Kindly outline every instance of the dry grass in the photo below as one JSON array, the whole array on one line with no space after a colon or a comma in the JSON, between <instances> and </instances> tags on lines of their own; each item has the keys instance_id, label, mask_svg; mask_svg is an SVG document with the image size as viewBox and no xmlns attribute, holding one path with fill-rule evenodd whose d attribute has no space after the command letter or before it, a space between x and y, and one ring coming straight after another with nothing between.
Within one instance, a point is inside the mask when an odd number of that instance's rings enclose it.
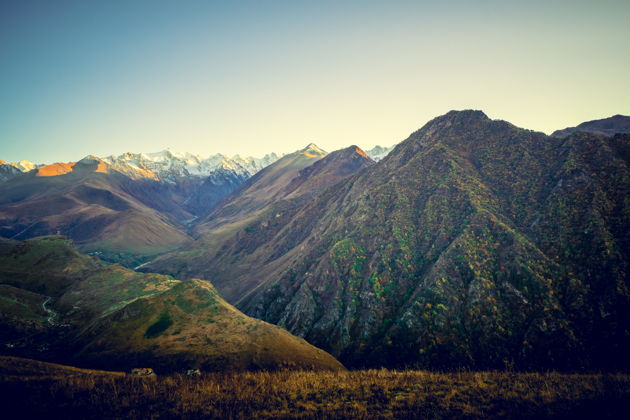
<instances>
[{"instance_id":1,"label":"dry grass","mask_svg":"<svg viewBox=\"0 0 630 420\"><path fill-rule=\"evenodd\" d=\"M300 371L225 373L204 374L199 378L176 375L145 379L129 376L60 374L29 376L0 376L0 390L3 412L20 413L15 417L30 418L183 418L454 418L485 418L490 417L525 418L572 417L623 418L630 407L630 375L612 374L575 375L552 373L481 372L437 373L419 371L366 370L345 372L314 372Z\"/></svg>"}]
</instances>

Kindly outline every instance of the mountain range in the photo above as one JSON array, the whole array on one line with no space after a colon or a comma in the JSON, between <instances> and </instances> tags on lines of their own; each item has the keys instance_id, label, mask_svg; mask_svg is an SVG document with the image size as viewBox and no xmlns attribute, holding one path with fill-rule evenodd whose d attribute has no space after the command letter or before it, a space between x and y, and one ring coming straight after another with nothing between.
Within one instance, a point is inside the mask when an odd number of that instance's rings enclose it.
<instances>
[{"instance_id":1,"label":"mountain range","mask_svg":"<svg viewBox=\"0 0 630 420\"><path fill-rule=\"evenodd\" d=\"M147 344L142 337L152 325L206 325L207 309L188 311L176 302L196 297L220 296L247 315L277 325L336 357L346 366L367 366L494 369L508 365L524 369L556 369L579 370L630 368L626 355L630 349L630 285L628 279L630 255L630 134L624 133L626 117L617 116L556 132L550 136L487 117L482 111L452 111L431 121L390 150L378 147L366 153L355 145L328 153L313 144L281 157L269 155L261 162L247 159L213 162L171 152L103 158L88 157L76 163L48 165L17 175L0 184L0 235L22 241L10 246L20 248L36 235L64 234L83 251L132 266L145 274L126 271L145 290L149 275L173 285L133 302L117 297L120 311L103 314L89 327L82 326L76 360L123 362L153 354L170 354L175 361L185 349L166 336ZM63 294L24 288L50 297L56 308L62 309ZM194 351L184 357L194 361L204 344L190 338ZM6 259L5 271L11 273L11 260Z\"/></svg>"},{"instance_id":2,"label":"mountain range","mask_svg":"<svg viewBox=\"0 0 630 420\"><path fill-rule=\"evenodd\" d=\"M212 280L218 291L244 312L279 325L336 356L346 365L449 367L464 365L492 369L511 362L521 367L581 368L625 364L625 352L629 350L628 287L629 236L629 136L620 134L610 138L581 131L562 139L515 127L508 122L491 120L479 111L461 111L437 117L400 144L378 164L365 163L360 170L304 201L283 199L274 194L271 206L253 216L241 212L261 188L253 184L219 205L197 229L199 238L179 251L164 255L146 265L142 270L169 273L178 278L197 277Z\"/></svg>"}]
</instances>

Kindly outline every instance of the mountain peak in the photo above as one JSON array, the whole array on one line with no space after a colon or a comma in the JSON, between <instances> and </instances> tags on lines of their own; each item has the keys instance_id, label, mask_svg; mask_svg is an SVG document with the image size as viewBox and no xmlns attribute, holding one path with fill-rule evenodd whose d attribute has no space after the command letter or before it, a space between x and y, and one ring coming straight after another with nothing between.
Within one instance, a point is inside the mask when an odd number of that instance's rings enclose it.
<instances>
[{"instance_id":1,"label":"mountain peak","mask_svg":"<svg viewBox=\"0 0 630 420\"><path fill-rule=\"evenodd\" d=\"M379 161L389 154L390 151L393 150L394 146L387 147L379 146L381 145L377 145L371 149L365 151L368 156L373 160L375 161Z\"/></svg>"},{"instance_id":2,"label":"mountain peak","mask_svg":"<svg viewBox=\"0 0 630 420\"><path fill-rule=\"evenodd\" d=\"M414 133L415 134L425 133L426 132L431 133L445 129L451 130L457 128L468 130L474 125L492 121L485 113L479 110L453 110L435 118L427 123L419 130Z\"/></svg>"},{"instance_id":3,"label":"mountain peak","mask_svg":"<svg viewBox=\"0 0 630 420\"><path fill-rule=\"evenodd\" d=\"M363 150L359 147L355 145L353 145L346 148L339 150L338 152L345 155L351 156L355 154L356 154L366 159L372 160L364 150ZM331 155L334 153L338 153L336 152L332 152Z\"/></svg>"},{"instance_id":4,"label":"mountain peak","mask_svg":"<svg viewBox=\"0 0 630 420\"><path fill-rule=\"evenodd\" d=\"M485 120L491 120L484 112L480 110L475 110L470 109L466 110L452 110L437 119L442 119L458 121L467 120L465 121L478 120L478 121Z\"/></svg>"},{"instance_id":5,"label":"mountain peak","mask_svg":"<svg viewBox=\"0 0 630 420\"><path fill-rule=\"evenodd\" d=\"M99 158L95 156L91 155L87 155L76 163L88 165L89 164L97 164L102 162L103 161Z\"/></svg>"},{"instance_id":6,"label":"mountain peak","mask_svg":"<svg viewBox=\"0 0 630 420\"><path fill-rule=\"evenodd\" d=\"M327 152L320 148L316 145L314 143L310 143L303 149L297 152L306 155L310 157L314 157L323 156L327 155Z\"/></svg>"}]
</instances>

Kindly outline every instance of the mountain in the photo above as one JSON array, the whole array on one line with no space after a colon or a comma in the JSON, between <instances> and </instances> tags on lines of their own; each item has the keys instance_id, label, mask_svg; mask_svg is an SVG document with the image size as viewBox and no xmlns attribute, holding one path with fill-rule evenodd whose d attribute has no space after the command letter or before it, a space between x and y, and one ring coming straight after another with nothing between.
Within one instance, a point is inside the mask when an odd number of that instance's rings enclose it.
<instances>
[{"instance_id":1,"label":"mountain","mask_svg":"<svg viewBox=\"0 0 630 420\"><path fill-rule=\"evenodd\" d=\"M327 192L331 188L344 180L352 177L375 163L360 148L353 146L327 154L312 143L306 148L285 156L248 180L196 227L199 239L180 250L157 258L144 266L142 270L148 272L153 271L169 273L178 278L189 278L193 277L211 279L221 294L231 301L235 301L251 288L258 287L257 276L251 276L250 269L261 266L255 249L271 239L268 235L273 234L293 218L302 205Z\"/></svg>"},{"instance_id":2,"label":"mountain","mask_svg":"<svg viewBox=\"0 0 630 420\"><path fill-rule=\"evenodd\" d=\"M240 232L227 242L218 223L185 251L162 257L152 266L160 271L212 279L227 299L246 313L278 325L335 355L347 365L498 368L508 363L524 369L599 369L628 367L630 291L628 279L630 255L630 207L629 135L606 137L580 132L562 139L523 129L504 121L493 121L480 111L454 111L433 120L394 148L387 157L328 188L324 193L306 200L287 212L275 210L266 218L242 221Z\"/></svg>"},{"instance_id":3,"label":"mountain","mask_svg":"<svg viewBox=\"0 0 630 420\"><path fill-rule=\"evenodd\" d=\"M385 147L377 145L371 149L367 150L366 149L366 153L369 157L375 161L379 161L381 160L389 154L394 147L394 146L389 147Z\"/></svg>"},{"instance_id":4,"label":"mountain","mask_svg":"<svg viewBox=\"0 0 630 420\"><path fill-rule=\"evenodd\" d=\"M570 127L553 132L551 136L558 137L565 137L571 134L579 131L599 134L607 136L612 136L618 133L630 133L630 116L616 115L603 119L590 121L579 124L577 127Z\"/></svg>"},{"instance_id":5,"label":"mountain","mask_svg":"<svg viewBox=\"0 0 630 420\"><path fill-rule=\"evenodd\" d=\"M115 312L97 320L80 337L90 342L76 355L76 360L91 366L107 367L112 366L128 368L149 364L160 371L185 371L191 367L206 371L293 368L311 369L315 368L336 370L343 369L342 365L328 354L276 326L248 317L224 301L207 281L192 280L178 283L166 292L143 299L138 299Z\"/></svg>"},{"instance_id":6,"label":"mountain","mask_svg":"<svg viewBox=\"0 0 630 420\"><path fill-rule=\"evenodd\" d=\"M236 174L248 177L277 160L278 156L274 152L260 159L249 157L243 158L237 155L231 158L221 154L217 154L206 158L188 153L178 153L167 149L156 153L142 153L138 154L128 153L118 156L111 156L101 159L116 170L134 178L149 178L174 183L183 177L199 177L206 178L218 170L232 171Z\"/></svg>"},{"instance_id":7,"label":"mountain","mask_svg":"<svg viewBox=\"0 0 630 420\"><path fill-rule=\"evenodd\" d=\"M91 155L77 162L36 165L23 161L19 164L0 164L0 180L5 181L0 189L0 236L21 239L51 234L62 234L71 237L82 250L97 253L103 258L134 266L151 256L177 248L189 241L188 228L199 217L203 217L226 196L263 167L278 159L277 155L271 154L259 159L236 156L231 158L218 154L205 159L188 153L181 154L166 150L158 153L138 154L127 153L116 157L98 158ZM20 168L33 169L25 174Z\"/></svg>"},{"instance_id":8,"label":"mountain","mask_svg":"<svg viewBox=\"0 0 630 420\"><path fill-rule=\"evenodd\" d=\"M158 193L155 189L155 185L161 185L159 194L165 194L180 202L185 210L197 216L206 214L216 204L245 180L266 166L276 161L279 157L274 153L268 154L261 158L235 156L231 157L220 154L216 154L206 158L188 153L179 153L168 149L155 153L125 153L121 155L99 158L109 169L125 175L140 184L138 191L147 188L146 181L155 181L149 188L152 194ZM6 163L0 160L0 182L5 181L22 173L46 166L47 170L60 171L59 174L65 173L72 163L57 163L50 165L38 165L24 160L17 163Z\"/></svg>"},{"instance_id":9,"label":"mountain","mask_svg":"<svg viewBox=\"0 0 630 420\"><path fill-rule=\"evenodd\" d=\"M228 370L292 368L344 369L333 357L275 326L246 316L224 301L207 281L195 280L181 282L168 276L136 273L117 265L103 265L99 260L77 252L67 238L52 236L31 239L23 242L0 240L0 336L3 352L23 357L45 358L52 361L76 363L83 366L121 370L149 366L161 373L196 368L207 370Z\"/></svg>"},{"instance_id":10,"label":"mountain","mask_svg":"<svg viewBox=\"0 0 630 420\"><path fill-rule=\"evenodd\" d=\"M89 156L75 163L46 165L5 182L0 189L0 236L21 239L50 234L63 234L72 238L83 250L99 252L110 255L119 254L152 255L177 248L190 240L178 220L193 217L178 204L176 198L165 193L158 182L149 180L139 184L98 158Z\"/></svg>"},{"instance_id":11,"label":"mountain","mask_svg":"<svg viewBox=\"0 0 630 420\"><path fill-rule=\"evenodd\" d=\"M327 153L312 143L303 149L287 155L278 160L257 173L240 186L236 191L225 199L223 203L198 224L195 230L198 235L215 228L219 226L241 221L251 217L273 203L284 198L288 193L286 189L290 182L299 175L300 171L326 156Z\"/></svg>"},{"instance_id":12,"label":"mountain","mask_svg":"<svg viewBox=\"0 0 630 420\"><path fill-rule=\"evenodd\" d=\"M185 209L197 217L205 215L227 195L247 179L263 168L276 161L278 157L274 152L261 158L243 157L237 155L231 158L221 154L217 154L206 158L188 153L177 153L168 149L157 153L138 154L126 153L117 157L112 156L102 159L114 169L136 180L154 180L166 184L163 188L174 192L170 193L181 197L180 201Z\"/></svg>"},{"instance_id":13,"label":"mountain","mask_svg":"<svg viewBox=\"0 0 630 420\"><path fill-rule=\"evenodd\" d=\"M42 165L37 165L32 162L23 160L18 162L11 162L11 163L0 160L0 183L7 181L25 172L35 169Z\"/></svg>"},{"instance_id":14,"label":"mountain","mask_svg":"<svg viewBox=\"0 0 630 420\"><path fill-rule=\"evenodd\" d=\"M7 181L23 173L21 170L12 165L0 160L0 183Z\"/></svg>"}]
</instances>

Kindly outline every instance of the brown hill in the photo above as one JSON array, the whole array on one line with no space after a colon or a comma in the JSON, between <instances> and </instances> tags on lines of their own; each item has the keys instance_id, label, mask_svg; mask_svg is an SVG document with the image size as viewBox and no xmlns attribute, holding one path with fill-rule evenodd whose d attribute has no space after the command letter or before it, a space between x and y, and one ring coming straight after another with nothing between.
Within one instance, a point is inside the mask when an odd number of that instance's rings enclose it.
<instances>
[{"instance_id":1,"label":"brown hill","mask_svg":"<svg viewBox=\"0 0 630 420\"><path fill-rule=\"evenodd\" d=\"M105 252L109 254L126 253L141 255L152 255L179 247L190 240L176 219L191 216L175 204L173 200L165 205L165 194L156 194L152 201L148 195L151 191L150 185L140 185L126 176L113 170L97 158L87 157L76 163L48 165L7 181L0 190L0 234L8 238L21 239L50 234L61 234L71 237L82 250Z\"/></svg>"}]
</instances>

